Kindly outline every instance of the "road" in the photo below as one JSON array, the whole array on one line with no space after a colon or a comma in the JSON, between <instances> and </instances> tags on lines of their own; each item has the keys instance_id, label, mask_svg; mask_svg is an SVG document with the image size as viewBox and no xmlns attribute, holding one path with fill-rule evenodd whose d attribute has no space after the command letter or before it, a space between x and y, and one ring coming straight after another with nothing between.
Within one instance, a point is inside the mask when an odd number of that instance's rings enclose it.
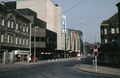
<instances>
[{"instance_id":1,"label":"road","mask_svg":"<svg viewBox=\"0 0 120 78\"><path fill-rule=\"evenodd\" d=\"M74 60L69 60L69 61L53 62L49 62L37 64L27 65L17 66L4 68L0 68L0 78L114 78L116 77L106 75L91 73L86 72L78 70L74 68L75 65L80 64L80 61Z\"/></svg>"}]
</instances>

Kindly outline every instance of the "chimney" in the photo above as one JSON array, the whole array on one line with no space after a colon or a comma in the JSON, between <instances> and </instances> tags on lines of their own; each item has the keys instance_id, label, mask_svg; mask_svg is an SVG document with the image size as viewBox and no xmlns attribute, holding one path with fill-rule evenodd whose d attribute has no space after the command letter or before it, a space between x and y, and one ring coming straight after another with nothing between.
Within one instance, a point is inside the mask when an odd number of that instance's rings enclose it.
<instances>
[{"instance_id":1,"label":"chimney","mask_svg":"<svg viewBox=\"0 0 120 78\"><path fill-rule=\"evenodd\" d=\"M118 22L120 25L120 2L116 4L116 5L118 9Z\"/></svg>"}]
</instances>

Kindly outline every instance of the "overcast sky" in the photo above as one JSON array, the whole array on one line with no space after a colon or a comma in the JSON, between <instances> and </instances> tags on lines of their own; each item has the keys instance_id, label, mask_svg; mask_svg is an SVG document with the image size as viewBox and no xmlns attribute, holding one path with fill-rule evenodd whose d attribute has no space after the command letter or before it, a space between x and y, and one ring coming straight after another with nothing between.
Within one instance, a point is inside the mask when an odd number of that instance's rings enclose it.
<instances>
[{"instance_id":1,"label":"overcast sky","mask_svg":"<svg viewBox=\"0 0 120 78\"><path fill-rule=\"evenodd\" d=\"M67 17L67 28L70 28L82 30L84 35L84 41L90 42L91 43L95 42L95 40L100 42L100 25L104 19L105 20L106 20L116 13L117 13L118 9L117 11L116 2L117 4L119 0L51 0L54 2L52 3L59 4L62 8L62 12L65 13L66 13Z\"/></svg>"}]
</instances>

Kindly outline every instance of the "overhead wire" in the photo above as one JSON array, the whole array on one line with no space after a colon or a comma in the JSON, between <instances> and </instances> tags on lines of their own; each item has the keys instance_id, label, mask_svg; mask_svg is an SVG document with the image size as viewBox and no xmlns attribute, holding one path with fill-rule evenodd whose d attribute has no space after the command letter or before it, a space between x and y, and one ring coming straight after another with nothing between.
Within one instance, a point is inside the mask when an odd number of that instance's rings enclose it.
<instances>
[{"instance_id":1,"label":"overhead wire","mask_svg":"<svg viewBox=\"0 0 120 78\"><path fill-rule=\"evenodd\" d=\"M67 13L77 6L85 1L86 0L81 0L75 4L74 5L63 12L64 14Z\"/></svg>"}]
</instances>

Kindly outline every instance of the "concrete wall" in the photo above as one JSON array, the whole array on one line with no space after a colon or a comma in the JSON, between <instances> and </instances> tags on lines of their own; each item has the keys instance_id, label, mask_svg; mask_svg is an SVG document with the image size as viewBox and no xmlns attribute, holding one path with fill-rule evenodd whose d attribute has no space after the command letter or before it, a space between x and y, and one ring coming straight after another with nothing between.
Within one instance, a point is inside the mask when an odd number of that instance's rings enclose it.
<instances>
[{"instance_id":1,"label":"concrete wall","mask_svg":"<svg viewBox=\"0 0 120 78\"><path fill-rule=\"evenodd\" d=\"M36 28L36 37L40 37L38 38L42 37L46 38L46 29L44 28ZM36 47L39 48L46 48L46 42L38 41L36 41ZM35 28L32 28L32 33L31 34L33 38L35 34ZM32 43L32 47L34 47L34 41L30 42Z\"/></svg>"},{"instance_id":2,"label":"concrete wall","mask_svg":"<svg viewBox=\"0 0 120 78\"><path fill-rule=\"evenodd\" d=\"M17 9L28 8L36 12L37 13L37 17L45 21L47 20L46 17L47 8L46 10L47 6L46 1L48 0L27 0L21 1L23 0L17 2ZM42 10L41 8L42 6Z\"/></svg>"},{"instance_id":3,"label":"concrete wall","mask_svg":"<svg viewBox=\"0 0 120 78\"><path fill-rule=\"evenodd\" d=\"M61 18L62 14L61 16L62 11L61 13L61 7L57 5L54 5L54 14L55 12L54 17L55 21L54 19L55 27L55 32L57 32L57 49L62 49L62 41L61 28L62 24L61 26Z\"/></svg>"}]
</instances>

